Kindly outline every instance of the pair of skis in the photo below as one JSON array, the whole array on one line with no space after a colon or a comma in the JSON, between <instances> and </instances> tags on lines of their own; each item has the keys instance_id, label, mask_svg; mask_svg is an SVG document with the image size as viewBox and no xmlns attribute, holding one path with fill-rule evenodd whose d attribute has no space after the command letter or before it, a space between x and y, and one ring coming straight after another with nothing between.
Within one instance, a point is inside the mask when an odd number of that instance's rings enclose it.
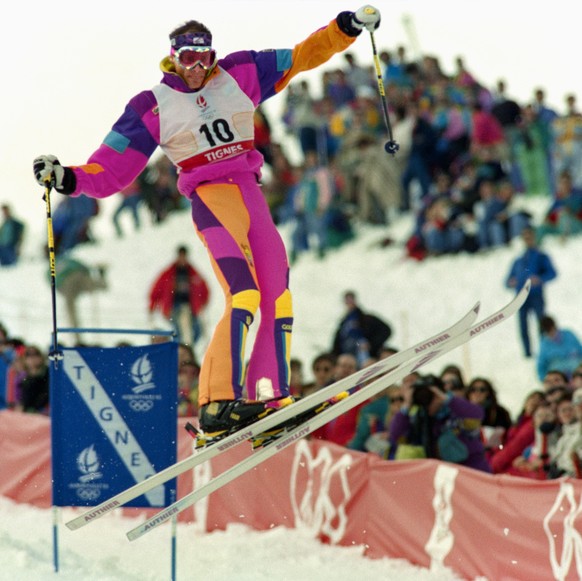
<instances>
[{"instance_id":1,"label":"pair of skis","mask_svg":"<svg viewBox=\"0 0 582 581\"><path fill-rule=\"evenodd\" d=\"M463 317L449 328L413 346L357 372L234 433L207 448L203 448L188 457L123 491L66 523L69 529L76 530L132 500L240 443L260 437L263 433L279 426L308 411L344 391L361 386L357 391L313 416L284 431L274 440L195 490L164 509L127 533L128 539L132 541L149 532L200 500L266 460L313 431L395 383L399 382L407 375L419 369L424 365L460 346L507 319L516 313L527 298L531 284L529 280L521 290L506 306L474 326L479 310L479 302Z\"/></svg>"}]
</instances>

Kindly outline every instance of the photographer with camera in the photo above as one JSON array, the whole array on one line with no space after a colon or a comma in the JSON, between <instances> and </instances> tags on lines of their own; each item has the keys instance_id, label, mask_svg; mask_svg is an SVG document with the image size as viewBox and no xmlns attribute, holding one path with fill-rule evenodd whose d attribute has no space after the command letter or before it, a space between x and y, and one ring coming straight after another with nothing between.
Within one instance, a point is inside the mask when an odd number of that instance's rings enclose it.
<instances>
[{"instance_id":1,"label":"photographer with camera","mask_svg":"<svg viewBox=\"0 0 582 581\"><path fill-rule=\"evenodd\" d=\"M444 390L442 381L436 375L425 375L403 390L404 404L393 418L389 428L392 459L431 458L459 464L489 473L491 469L485 456L485 452L480 436L481 422L483 418L483 408Z\"/></svg>"}]
</instances>

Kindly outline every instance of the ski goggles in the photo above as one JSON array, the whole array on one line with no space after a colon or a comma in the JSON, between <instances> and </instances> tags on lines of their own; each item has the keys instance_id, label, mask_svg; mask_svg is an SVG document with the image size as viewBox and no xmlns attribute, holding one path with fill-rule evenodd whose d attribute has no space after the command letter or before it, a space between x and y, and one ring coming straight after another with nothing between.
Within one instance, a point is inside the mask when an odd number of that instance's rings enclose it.
<instances>
[{"instance_id":1,"label":"ski goggles","mask_svg":"<svg viewBox=\"0 0 582 581\"><path fill-rule=\"evenodd\" d=\"M172 49L172 54L177 60L181 67L187 70L190 70L198 66L207 71L214 67L216 63L216 52L210 47L204 47L184 46L176 50Z\"/></svg>"}]
</instances>

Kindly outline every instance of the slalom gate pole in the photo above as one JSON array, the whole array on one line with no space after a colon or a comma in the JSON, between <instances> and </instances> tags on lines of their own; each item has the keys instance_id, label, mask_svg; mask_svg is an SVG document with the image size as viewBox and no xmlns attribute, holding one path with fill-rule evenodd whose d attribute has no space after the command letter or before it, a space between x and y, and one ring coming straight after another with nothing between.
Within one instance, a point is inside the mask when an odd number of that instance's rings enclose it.
<instances>
[{"instance_id":1,"label":"slalom gate pole","mask_svg":"<svg viewBox=\"0 0 582 581\"><path fill-rule=\"evenodd\" d=\"M378 89L380 95L384 119L388 135L389 141L385 144L384 148L386 152L394 156L399 149L399 144L394 140L393 135L392 128L389 116L384 84L382 78L382 74L377 50L375 40L374 33L370 31L371 44L372 44L373 59L376 72Z\"/></svg>"},{"instance_id":2,"label":"slalom gate pole","mask_svg":"<svg viewBox=\"0 0 582 581\"><path fill-rule=\"evenodd\" d=\"M52 507L53 523L53 537L52 535L53 543L53 568L55 573L59 573L59 539L58 535L59 529L60 512L58 507L54 506Z\"/></svg>"},{"instance_id":3,"label":"slalom gate pole","mask_svg":"<svg viewBox=\"0 0 582 581\"><path fill-rule=\"evenodd\" d=\"M177 526L178 518L176 514L171 521L171 581L176 581L177 577Z\"/></svg>"},{"instance_id":4,"label":"slalom gate pole","mask_svg":"<svg viewBox=\"0 0 582 581\"><path fill-rule=\"evenodd\" d=\"M57 332L56 294L56 262L55 253L54 234L52 222L52 217L50 197L52 186L47 180L43 198L46 205L46 213L48 246L48 253L50 272L51 298L52 312L52 336L53 340L52 349L49 355L49 359L53 361L56 370L58 366L58 361L63 357L58 347Z\"/></svg>"}]
</instances>

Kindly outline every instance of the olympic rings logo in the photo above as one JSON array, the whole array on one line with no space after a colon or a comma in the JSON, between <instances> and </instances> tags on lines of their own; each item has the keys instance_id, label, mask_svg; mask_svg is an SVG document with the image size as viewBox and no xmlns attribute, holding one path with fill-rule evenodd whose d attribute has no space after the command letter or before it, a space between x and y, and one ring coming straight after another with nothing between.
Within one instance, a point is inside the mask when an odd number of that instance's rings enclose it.
<instances>
[{"instance_id":1,"label":"olympic rings logo","mask_svg":"<svg viewBox=\"0 0 582 581\"><path fill-rule=\"evenodd\" d=\"M101 494L100 488L94 487L85 487L77 489L77 495L81 500L86 501L92 501L97 499Z\"/></svg>"},{"instance_id":2,"label":"olympic rings logo","mask_svg":"<svg viewBox=\"0 0 582 581\"><path fill-rule=\"evenodd\" d=\"M151 400L142 400L132 399L129 403L129 407L135 412L147 412L152 409L154 404Z\"/></svg>"}]
</instances>

